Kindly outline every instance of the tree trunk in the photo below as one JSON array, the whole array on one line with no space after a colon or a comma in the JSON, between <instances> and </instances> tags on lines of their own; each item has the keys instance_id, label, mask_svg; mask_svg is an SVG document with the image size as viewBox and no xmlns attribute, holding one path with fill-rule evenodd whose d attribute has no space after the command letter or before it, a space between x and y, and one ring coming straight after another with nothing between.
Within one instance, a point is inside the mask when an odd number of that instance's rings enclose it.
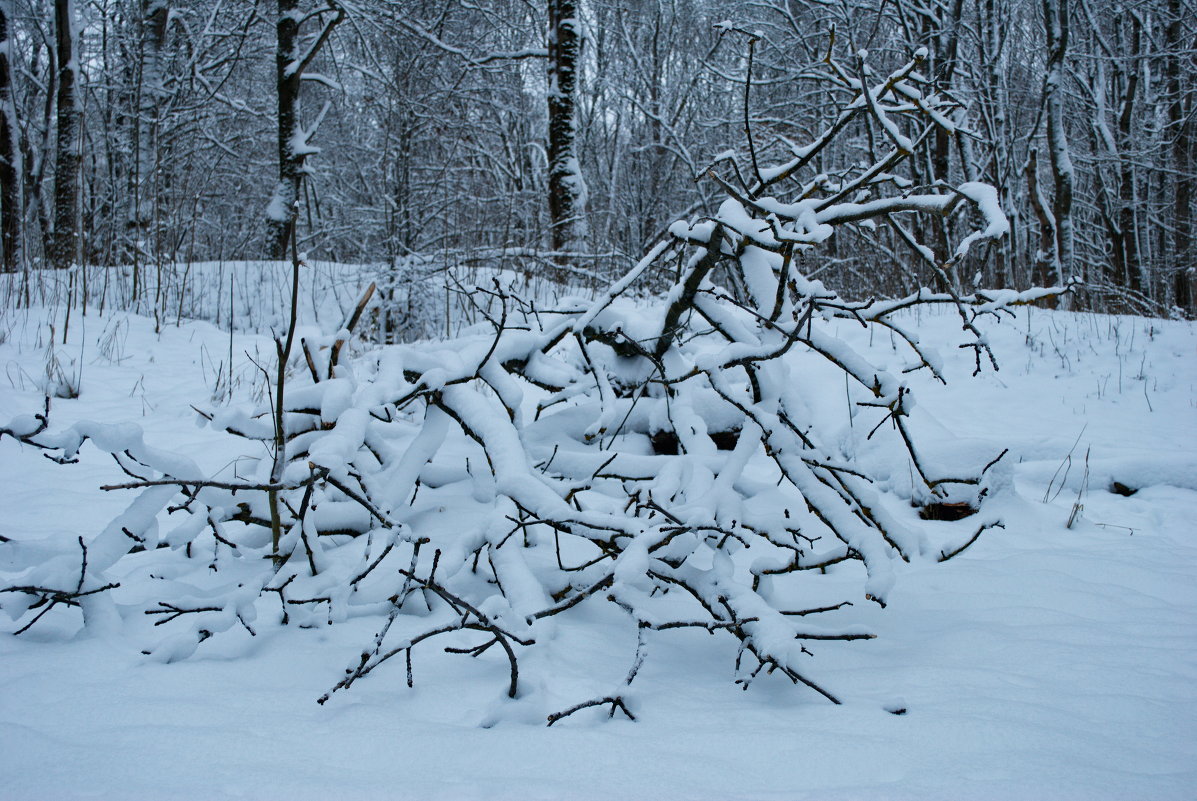
<instances>
[{"instance_id":1,"label":"tree trunk","mask_svg":"<svg viewBox=\"0 0 1197 801\"><path fill-rule=\"evenodd\" d=\"M1100 61L1095 73L1089 73L1094 92L1095 116L1091 129L1093 152L1099 155L1104 149L1117 163L1117 173L1100 167L1093 170L1101 218L1109 241L1109 260L1104 271L1111 288L1128 288L1136 293L1143 292L1141 256L1139 252L1140 214L1136 201L1139 176L1135 163L1135 152L1140 149L1134 139L1134 127L1140 76L1143 66L1141 26L1137 15L1119 7L1112 21L1111 40L1108 46L1100 29L1094 24L1091 33L1103 50L1117 54L1107 65ZM1110 129L1106 121L1106 97L1108 92L1112 105L1110 109L1114 114L1114 129Z\"/></svg>"},{"instance_id":2,"label":"tree trunk","mask_svg":"<svg viewBox=\"0 0 1197 801\"><path fill-rule=\"evenodd\" d=\"M1032 286L1050 286L1054 277L1050 274L1055 261L1056 233L1054 220L1041 193L1038 182L1038 150L1031 147L1025 169L1029 199L1037 219L1039 228L1039 244L1035 252L1030 278ZM1055 305L1053 297L1051 305Z\"/></svg>"},{"instance_id":3,"label":"tree trunk","mask_svg":"<svg viewBox=\"0 0 1197 801\"><path fill-rule=\"evenodd\" d=\"M298 70L287 70L297 57L298 23L298 0L278 0L276 64L276 82L278 99L277 114L278 181L267 211L267 249L269 258L280 259L285 257L289 226L295 214L302 174L303 156L295 152L295 139L301 133L298 121L300 74Z\"/></svg>"},{"instance_id":4,"label":"tree trunk","mask_svg":"<svg viewBox=\"0 0 1197 801\"><path fill-rule=\"evenodd\" d=\"M267 210L267 241L268 257L275 259L285 259L290 227L296 214L306 158L320 151L308 143L319 120L308 131L302 127L300 117L300 93L304 72L327 40L332 30L344 17L344 11L332 0L328 0L325 8L313 13L300 14L298 0L278 0L276 64L276 82L278 98L277 133L279 175L275 190ZM312 18L321 19L322 27L311 42L300 51L300 21ZM328 20L322 18L327 12L335 15Z\"/></svg>"},{"instance_id":5,"label":"tree trunk","mask_svg":"<svg viewBox=\"0 0 1197 801\"><path fill-rule=\"evenodd\" d=\"M156 162L158 158L159 111L164 91L162 62L169 14L169 3L165 0L141 0L140 35L141 56L138 95L138 114L135 122L136 158L132 184L128 224L131 234L137 238L143 238L151 225L155 211L157 182L154 176Z\"/></svg>"},{"instance_id":6,"label":"tree trunk","mask_svg":"<svg viewBox=\"0 0 1197 801\"><path fill-rule=\"evenodd\" d=\"M20 182L20 152L16 142L19 134L11 85L11 44L8 28L11 17L9 1L5 0L0 3L0 249L2 253L2 270L8 272L16 271L18 267L22 216Z\"/></svg>"},{"instance_id":7,"label":"tree trunk","mask_svg":"<svg viewBox=\"0 0 1197 801\"><path fill-rule=\"evenodd\" d=\"M1168 131L1172 141L1172 166L1176 177L1173 198L1173 294L1174 304L1191 318L1197 310L1194 305L1193 284L1197 276L1197 259L1194 254L1192 209L1194 181L1192 167L1194 153L1192 88L1184 89L1195 77L1191 74L1182 76L1182 62L1193 58L1188 49L1192 44L1184 40L1184 19L1181 0L1169 0L1169 24L1166 30L1166 43L1165 78L1169 97L1168 112Z\"/></svg>"},{"instance_id":8,"label":"tree trunk","mask_svg":"<svg viewBox=\"0 0 1197 801\"><path fill-rule=\"evenodd\" d=\"M552 250L558 254L576 249L585 237L583 210L585 199L585 188L576 154L575 103L577 72L582 47L578 0L548 0L548 170L548 204ZM557 255L555 261L563 266L567 258Z\"/></svg>"},{"instance_id":9,"label":"tree trunk","mask_svg":"<svg viewBox=\"0 0 1197 801\"><path fill-rule=\"evenodd\" d=\"M1065 58L1068 46L1069 28L1068 0L1044 0L1043 5L1048 54L1045 94L1049 155L1054 181L1053 213L1055 225L1055 277L1062 286L1074 276L1074 236L1072 212L1074 169L1071 159L1066 131L1065 106ZM1068 303L1068 296L1063 296L1061 306Z\"/></svg>"},{"instance_id":10,"label":"tree trunk","mask_svg":"<svg viewBox=\"0 0 1197 801\"><path fill-rule=\"evenodd\" d=\"M994 270L990 285L998 287L1013 287L1020 278L1015 277L1017 238L1014 234L1019 221L1017 214L1018 208L1011 200L1016 178L1011 166L1014 159L1014 143L1008 134L1007 117L1007 98L1004 94L1004 73L1001 56L1006 48L1007 25L1003 24L1002 13L995 0L985 0L977 5L978 53L984 80L980 94L981 118L990 120L989 143L990 153L979 178L997 187L1001 197L1002 206L1011 216L1012 234L993 244ZM961 144L970 140L967 136L958 136L958 140Z\"/></svg>"},{"instance_id":11,"label":"tree trunk","mask_svg":"<svg viewBox=\"0 0 1197 801\"><path fill-rule=\"evenodd\" d=\"M1134 292L1143 291L1142 274L1138 249L1138 222L1136 213L1135 172L1131 157L1132 143L1132 127L1140 69L1140 59L1141 33L1138 18L1132 13L1130 17L1133 59L1127 73L1123 106L1118 121L1118 142L1120 166L1119 197L1119 228L1121 236L1121 261L1125 272L1117 278Z\"/></svg>"},{"instance_id":12,"label":"tree trunk","mask_svg":"<svg viewBox=\"0 0 1197 801\"><path fill-rule=\"evenodd\" d=\"M74 52L74 17L72 0L55 0L55 25L58 79L57 100L57 133L55 150L54 221L50 257L51 265L58 269L69 268L76 258L79 229L77 210L81 160L79 132L80 111L76 93L78 67Z\"/></svg>"},{"instance_id":13,"label":"tree trunk","mask_svg":"<svg viewBox=\"0 0 1197 801\"><path fill-rule=\"evenodd\" d=\"M964 0L954 0L949 9L940 7L936 27L932 39L936 63L932 65L938 86L943 92L951 91L959 52L959 39ZM944 128L937 126L934 133L935 143L932 159L933 180L951 183L951 153L952 137ZM945 256L951 252L949 243L951 236L949 220L936 217L932 222L936 229L939 251ZM949 274L955 289L960 290L961 276L953 269Z\"/></svg>"}]
</instances>

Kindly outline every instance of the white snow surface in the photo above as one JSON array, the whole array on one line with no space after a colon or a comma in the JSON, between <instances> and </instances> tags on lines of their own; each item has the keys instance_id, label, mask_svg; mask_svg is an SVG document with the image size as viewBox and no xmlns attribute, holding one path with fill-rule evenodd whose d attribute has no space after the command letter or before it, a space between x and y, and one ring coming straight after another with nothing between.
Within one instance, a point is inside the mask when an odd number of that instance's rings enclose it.
<instances>
[{"instance_id":1,"label":"white snow surface","mask_svg":"<svg viewBox=\"0 0 1197 801\"><path fill-rule=\"evenodd\" d=\"M986 530L972 547L946 563L917 562L901 570L884 610L857 598L830 623L866 626L878 639L857 643L822 643L810 661L812 674L845 700L841 707L778 678L756 680L746 692L733 683L734 642L697 630L660 632L628 697L636 722L592 708L546 729L543 717L493 714L505 700L502 656L464 657L417 650L412 690L397 659L321 706L315 704L377 631L377 620L361 618L252 639L236 628L203 644L188 660L167 664L142 656L151 620L83 628L78 610L59 609L20 637L6 615L0 625L0 798L367 799L1188 799L1197 789L1197 336L1194 324L1030 309L985 329L1002 367L971 379L972 352L958 349L959 318L948 312L905 316L903 328L942 348L947 387L922 372L905 375L918 398L923 441L939 462L968 464L1004 448L1014 490L993 501L1006 528ZM54 402L54 431L83 420L141 425L146 446L186 454L212 473L237 457L239 442L193 425L190 403L205 404L214 392L213 354L228 353L228 335L205 323L171 323L155 335L153 319L123 314L73 316L65 346L63 312L36 308L0 316L0 423L39 411L48 349L81 384L80 398ZM127 509L133 495L96 489L128 478L94 447L82 447L78 464L60 467L7 437L0 444L0 534L30 554L46 539L93 539ZM597 606L589 629L564 629L544 656L558 684L529 692L550 694L559 708L612 690L631 658L636 636ZM831 330L857 351L900 368L906 355L845 320ZM248 354L271 352L268 339L236 335L237 402L247 403L255 375ZM869 424L859 418L839 432L844 451L869 460ZM153 581L133 558L120 577L127 598L153 597ZM935 546L956 538L954 523L926 522L924 531ZM817 399L830 413L847 407L842 380ZM845 567L844 597L859 590L860 566ZM1138 491L1128 498L1107 491L1114 480ZM808 387L826 376L795 374Z\"/></svg>"}]
</instances>

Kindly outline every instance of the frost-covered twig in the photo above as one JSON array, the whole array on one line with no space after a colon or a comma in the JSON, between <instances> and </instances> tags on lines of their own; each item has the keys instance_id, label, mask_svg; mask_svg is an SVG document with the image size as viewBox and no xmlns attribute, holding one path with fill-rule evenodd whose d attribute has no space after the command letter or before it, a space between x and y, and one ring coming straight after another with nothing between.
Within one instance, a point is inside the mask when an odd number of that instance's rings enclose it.
<instances>
[{"instance_id":1,"label":"frost-covered twig","mask_svg":"<svg viewBox=\"0 0 1197 801\"><path fill-rule=\"evenodd\" d=\"M1003 236L1006 223L993 191L979 184L920 187L896 171L947 119L953 100L935 96L913 69L918 59L872 83L863 64L853 75L829 60L832 78L850 94L836 122L778 167L761 166L753 187L717 178L727 197L714 216L672 224L669 236L592 301L569 299L551 308L520 299L508 284L458 288L483 322L445 341L386 346L349 361L341 349L370 295L368 289L340 331L301 340L307 374L288 372L294 326L279 343L268 405L201 411L205 423L239 441L255 466L235 479L205 473L192 460L146 446L138 429L85 423L54 433L45 414L17 420L0 431L67 461L90 439L134 479L104 488L139 491L131 506L88 545L96 557L89 580L112 590L102 573L135 549L175 577L143 611L175 635L147 650L155 659L183 659L213 635L239 627L254 636L273 625L320 627L356 616L379 624L321 703L402 657L411 686L415 646L435 640L443 649L421 649L421 661L469 655L506 676L506 696L528 702L520 687L554 679L538 657L560 627L593 625L590 610L607 604L637 634L628 685L646 662L649 642L704 631L737 643L736 680L742 688L772 674L839 704L807 659L814 644L870 640L874 634L851 623L852 602L794 610L781 601L828 573L864 566L857 595L884 606L904 564L951 560L1000 521L990 518L945 548L930 546L916 508L933 504L973 513L1000 485L994 463L949 472L919 446L916 405L905 376L922 368L946 382L944 361L901 317L921 305L951 306L960 317L966 346L998 366L981 329L986 318L1062 290L959 290L951 278L978 241ZM928 261L944 286L894 299L849 300L805 272L806 254L850 227L867 234L887 225ZM859 117L881 126L894 150L836 176L801 176L817 154ZM899 219L914 214L937 220L972 209L981 221L951 252L938 253L916 241ZM836 333L839 325L893 334L906 351L906 365L880 364ZM849 413L863 435L846 437L819 404L827 370L852 390ZM546 717L551 724L584 708L609 705L635 720L622 694L604 694ZM638 281L654 272L677 275L667 294L655 300L634 297ZM45 603L75 600L58 590L37 590ZM63 583L13 579L14 591Z\"/></svg>"},{"instance_id":2,"label":"frost-covered twig","mask_svg":"<svg viewBox=\"0 0 1197 801\"><path fill-rule=\"evenodd\" d=\"M30 584L18 584L0 588L0 593L11 593L36 597L35 601L25 604L23 610L42 609L39 613L14 632L16 636L27 631L59 604L80 607L80 599L118 588L119 582L110 582L87 590L83 589L87 582L88 568L88 550L83 538L79 536L77 540L81 553L81 564L79 570L79 577L73 590L60 589Z\"/></svg>"},{"instance_id":3,"label":"frost-covered twig","mask_svg":"<svg viewBox=\"0 0 1197 801\"><path fill-rule=\"evenodd\" d=\"M607 696L586 701L574 705L564 710L547 715L547 726L551 727L555 723L581 710L597 706L610 705L608 718L613 718L616 711L621 711L630 721L635 721L636 717L628 708L622 696Z\"/></svg>"}]
</instances>

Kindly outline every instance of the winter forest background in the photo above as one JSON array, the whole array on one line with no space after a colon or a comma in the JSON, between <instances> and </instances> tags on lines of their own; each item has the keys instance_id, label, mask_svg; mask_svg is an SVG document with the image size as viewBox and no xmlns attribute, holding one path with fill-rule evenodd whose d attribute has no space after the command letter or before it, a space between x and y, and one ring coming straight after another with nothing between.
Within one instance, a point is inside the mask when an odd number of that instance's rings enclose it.
<instances>
[{"instance_id":1,"label":"winter forest background","mask_svg":"<svg viewBox=\"0 0 1197 801\"><path fill-rule=\"evenodd\" d=\"M1197 12L1182 0L0 0L0 798L813 799L1188 799L1197 785L1197 282L1193 226L1197 112Z\"/></svg>"},{"instance_id":2,"label":"winter forest background","mask_svg":"<svg viewBox=\"0 0 1197 801\"><path fill-rule=\"evenodd\" d=\"M756 36L747 119L762 164L822 127L837 113L836 98L816 73L831 44L846 55L867 48L871 67L884 72L924 46L924 71L937 92L959 100L959 137L937 129L910 165L915 183L985 181L999 188L1012 234L987 247L962 285L1023 287L1084 279L1083 308L1193 313L1195 13L1189 0L828 2L659 0L654 2L308 2L121 0L37 2L6 0L0 10L6 64L0 66L0 189L5 270L48 264L153 264L277 257L288 203L300 198L299 245L312 259L378 263L417 254L447 265L477 259L532 267L555 261L604 276L636 262L676 217L713 212L720 189L702 175L727 148L743 144L747 40L712 26L727 19ZM836 237L820 266L824 276L853 293L900 293L937 280L892 230ZM816 168L827 173L866 159L885 139L865 118L818 156ZM920 222L913 234L944 252L950 230ZM287 76L279 65L298 53L301 63ZM577 41L559 35L575 17ZM571 92L550 93L559 73Z\"/></svg>"}]
</instances>

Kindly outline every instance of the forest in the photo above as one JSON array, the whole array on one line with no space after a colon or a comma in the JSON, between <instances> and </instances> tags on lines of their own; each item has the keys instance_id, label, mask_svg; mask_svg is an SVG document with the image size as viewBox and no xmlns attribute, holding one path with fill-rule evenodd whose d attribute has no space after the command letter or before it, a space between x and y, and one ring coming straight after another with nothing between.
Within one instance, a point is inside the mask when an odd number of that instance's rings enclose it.
<instances>
[{"instance_id":1,"label":"forest","mask_svg":"<svg viewBox=\"0 0 1197 801\"><path fill-rule=\"evenodd\" d=\"M1195 19L1191 0L886 0L720 0L487 0L334 0L201 0L6 0L0 7L0 242L5 270L85 265L137 265L282 257L292 214L300 250L317 259L388 264L416 253L430 265L473 263L609 278L638 261L677 217L713 213L723 190L707 173L729 158L741 174L792 157L793 144L834 121L847 86L835 72L833 56L852 74L862 51L878 75L924 51L919 70L939 97L951 99L950 123L915 143L909 178L917 186L982 181L998 187L1011 235L986 247L957 288L1084 283L1075 298L1080 307L1165 315L1194 313ZM890 224L837 236L816 266L854 295L903 293L940 280L927 258ZM883 126L860 114L811 163L816 172L835 176L867 162L888 144ZM916 222L908 234L946 259L951 224Z\"/></svg>"},{"instance_id":2,"label":"forest","mask_svg":"<svg viewBox=\"0 0 1197 801\"><path fill-rule=\"evenodd\" d=\"M0 0L0 798L759 799L1188 799L1197 783L1197 540L1197 305L1193 234L1197 13L1183 0Z\"/></svg>"}]
</instances>

